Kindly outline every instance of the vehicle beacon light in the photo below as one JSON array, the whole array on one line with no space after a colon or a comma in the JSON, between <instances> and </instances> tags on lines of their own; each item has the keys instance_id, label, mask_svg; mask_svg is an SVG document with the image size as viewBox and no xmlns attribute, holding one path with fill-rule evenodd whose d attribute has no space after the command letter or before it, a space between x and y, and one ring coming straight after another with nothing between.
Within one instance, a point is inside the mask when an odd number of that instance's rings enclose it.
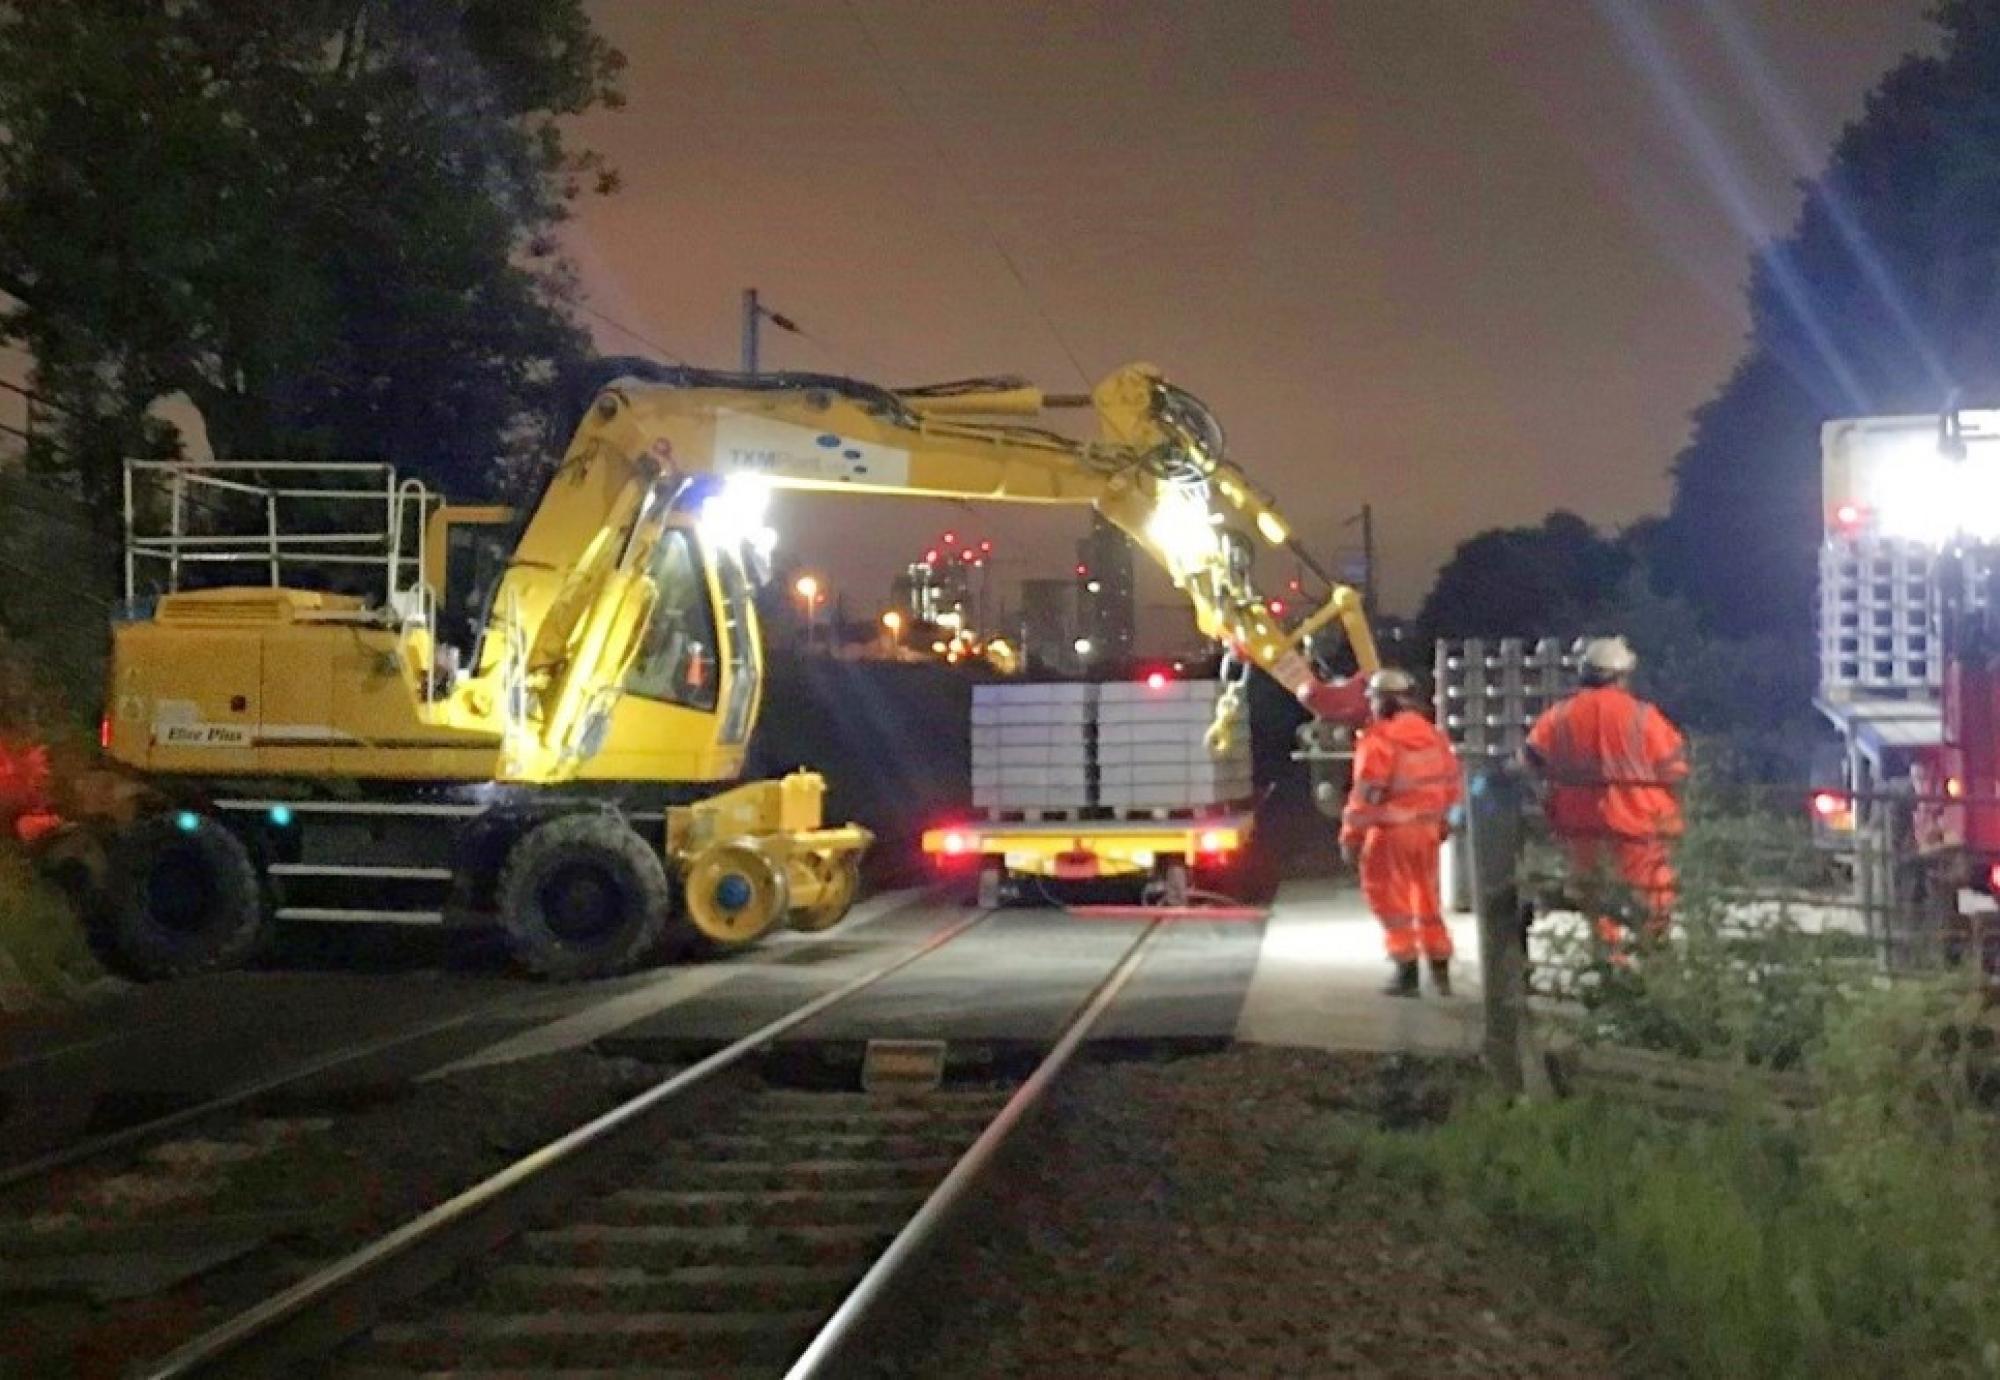
<instances>
[{"instance_id":1,"label":"vehicle beacon light","mask_svg":"<svg viewBox=\"0 0 2000 1380\"><path fill-rule=\"evenodd\" d=\"M1816 821L1833 829L1844 831L1854 828L1853 800L1844 792L1828 789L1815 792L1810 799L1810 807Z\"/></svg>"}]
</instances>

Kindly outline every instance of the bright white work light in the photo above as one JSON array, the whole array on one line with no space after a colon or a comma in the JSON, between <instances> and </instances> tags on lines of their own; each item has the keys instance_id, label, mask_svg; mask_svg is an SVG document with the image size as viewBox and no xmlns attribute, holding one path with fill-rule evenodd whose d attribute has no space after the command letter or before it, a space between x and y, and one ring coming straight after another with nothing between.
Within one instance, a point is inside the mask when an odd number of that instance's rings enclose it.
<instances>
[{"instance_id":1,"label":"bright white work light","mask_svg":"<svg viewBox=\"0 0 2000 1380\"><path fill-rule=\"evenodd\" d=\"M738 472L727 475L718 489L703 502L698 519L700 534L707 544L723 547L745 546L760 556L768 557L775 544L777 533L766 523L772 487L765 476Z\"/></svg>"},{"instance_id":2,"label":"bright white work light","mask_svg":"<svg viewBox=\"0 0 2000 1380\"><path fill-rule=\"evenodd\" d=\"M1209 564L1219 553L1216 531L1210 524L1208 505L1197 491L1175 487L1163 487L1157 495L1155 509L1148 519L1146 530L1147 538L1164 553L1177 576Z\"/></svg>"}]
</instances>

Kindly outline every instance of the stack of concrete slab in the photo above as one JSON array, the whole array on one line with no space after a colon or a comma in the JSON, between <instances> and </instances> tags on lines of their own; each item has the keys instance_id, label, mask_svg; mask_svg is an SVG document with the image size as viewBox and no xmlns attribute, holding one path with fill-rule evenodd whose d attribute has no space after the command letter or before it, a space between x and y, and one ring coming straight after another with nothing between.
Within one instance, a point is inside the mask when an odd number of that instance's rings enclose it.
<instances>
[{"instance_id":1,"label":"stack of concrete slab","mask_svg":"<svg viewBox=\"0 0 2000 1380\"><path fill-rule=\"evenodd\" d=\"M1096 804L1093 747L1098 686L1090 684L993 683L974 686L972 713L973 800L976 807L991 812L1081 810Z\"/></svg>"},{"instance_id":2,"label":"stack of concrete slab","mask_svg":"<svg viewBox=\"0 0 2000 1380\"><path fill-rule=\"evenodd\" d=\"M1100 805L1116 810L1197 808L1246 800L1253 794L1248 717L1239 706L1228 750L1219 757L1207 748L1204 737L1212 724L1221 687L1215 681L1171 681L1158 686L1141 683L1108 684L1101 687L1097 726L1097 756Z\"/></svg>"}]
</instances>

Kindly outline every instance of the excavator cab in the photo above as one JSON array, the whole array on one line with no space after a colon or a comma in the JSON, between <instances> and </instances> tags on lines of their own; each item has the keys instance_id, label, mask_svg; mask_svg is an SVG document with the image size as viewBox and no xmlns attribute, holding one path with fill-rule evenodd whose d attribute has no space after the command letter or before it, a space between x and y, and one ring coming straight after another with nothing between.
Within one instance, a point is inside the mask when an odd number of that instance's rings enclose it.
<instances>
[{"instance_id":1,"label":"excavator cab","mask_svg":"<svg viewBox=\"0 0 2000 1380\"><path fill-rule=\"evenodd\" d=\"M436 597L436 635L438 647L454 649L463 665L472 665L477 661L478 643L490 611L492 599L519 535L520 516L514 508L496 505L445 505L436 508L429 516L424 549L424 578Z\"/></svg>"},{"instance_id":2,"label":"excavator cab","mask_svg":"<svg viewBox=\"0 0 2000 1380\"><path fill-rule=\"evenodd\" d=\"M578 779L641 781L730 778L738 771L755 718L763 667L754 603L755 583L742 547L703 531L697 503L684 502L662 519L641 573L650 586L650 609L630 632L637 644L618 655L630 663L594 729ZM495 616L494 599L520 537L523 518L510 507L445 505L432 512L425 541L426 579L436 595L437 644L455 666L472 667L481 663L480 641Z\"/></svg>"}]
</instances>

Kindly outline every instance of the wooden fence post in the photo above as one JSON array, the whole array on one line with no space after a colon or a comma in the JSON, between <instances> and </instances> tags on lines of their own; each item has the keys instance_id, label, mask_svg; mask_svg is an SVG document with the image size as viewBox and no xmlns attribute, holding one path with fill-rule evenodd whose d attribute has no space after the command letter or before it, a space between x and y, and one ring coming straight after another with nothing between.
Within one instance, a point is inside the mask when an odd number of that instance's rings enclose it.
<instances>
[{"instance_id":1,"label":"wooden fence post","mask_svg":"<svg viewBox=\"0 0 2000 1380\"><path fill-rule=\"evenodd\" d=\"M1467 815L1474 909L1478 920L1485 1020L1484 1059L1497 1084L1510 1096L1547 1090L1546 1074L1534 1065L1527 1001L1527 930L1518 881L1518 866L1524 840L1525 784L1517 770L1497 764L1477 772L1469 782Z\"/></svg>"}]
</instances>

